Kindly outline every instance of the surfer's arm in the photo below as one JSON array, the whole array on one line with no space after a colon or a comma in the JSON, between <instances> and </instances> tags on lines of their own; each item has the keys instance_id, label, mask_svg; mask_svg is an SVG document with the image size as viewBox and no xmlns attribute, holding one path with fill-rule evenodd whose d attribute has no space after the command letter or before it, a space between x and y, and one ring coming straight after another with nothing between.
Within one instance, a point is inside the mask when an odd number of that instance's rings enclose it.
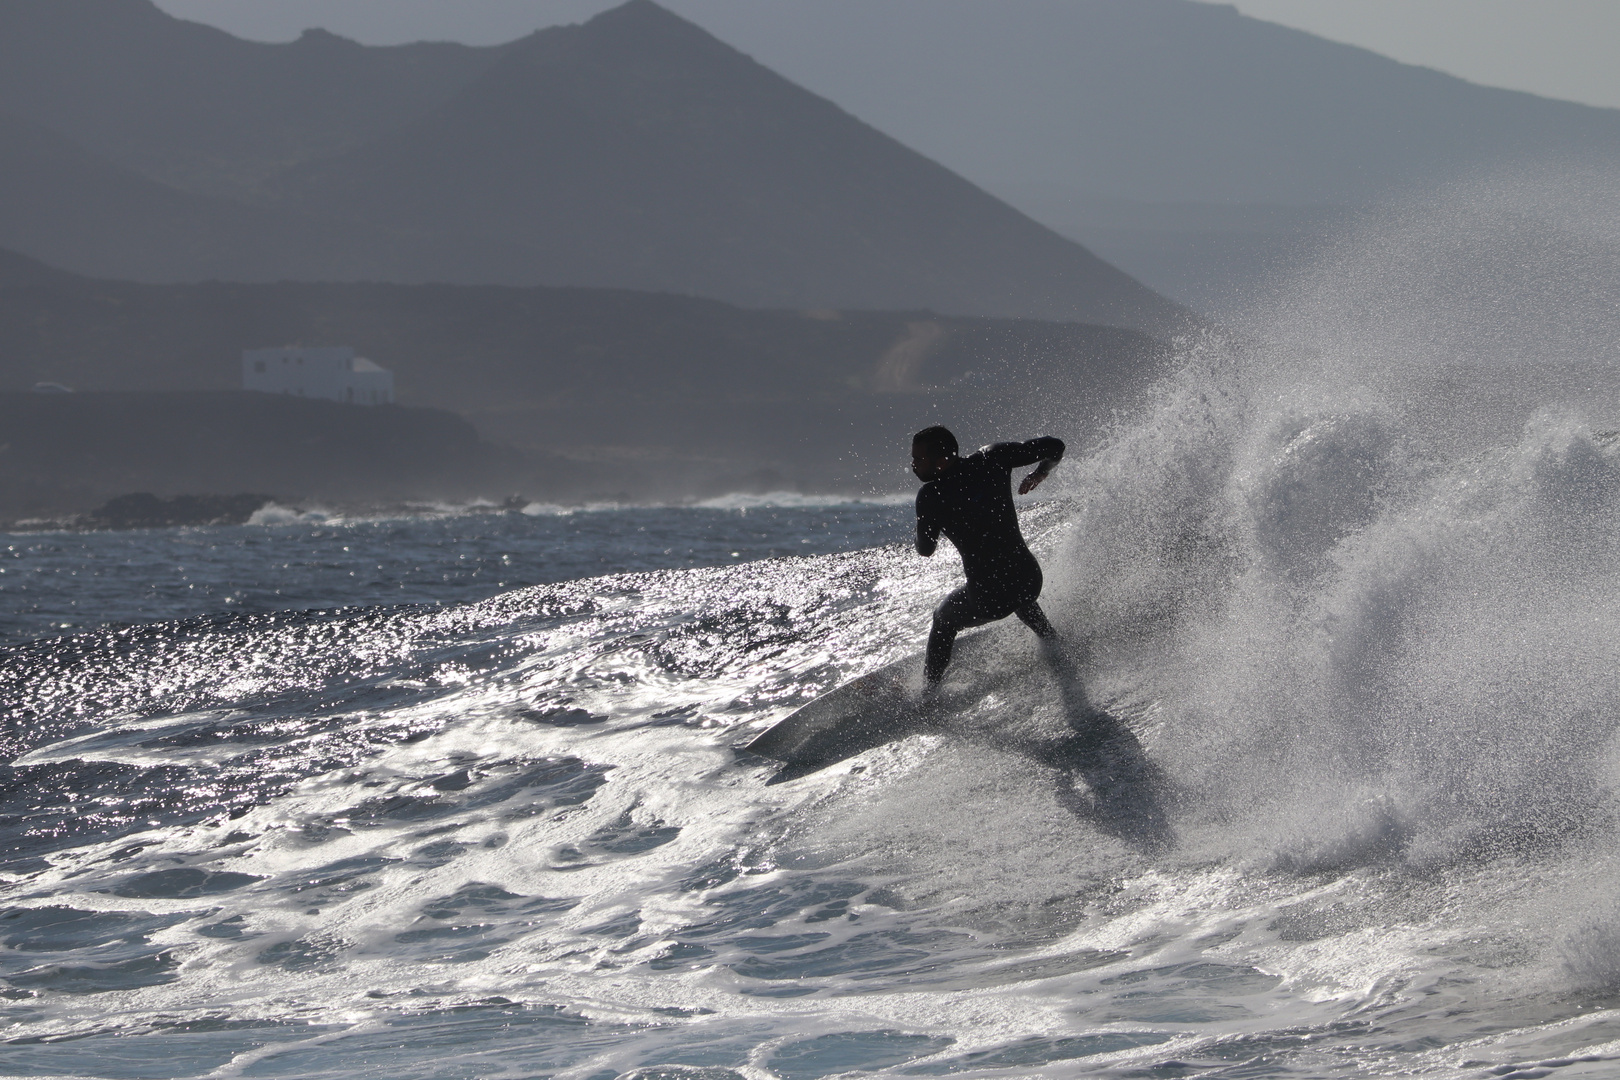
<instances>
[{"instance_id":1,"label":"surfer's arm","mask_svg":"<svg viewBox=\"0 0 1620 1080\"><path fill-rule=\"evenodd\" d=\"M980 451L994 464L1002 468L1012 469L1039 463L1048 471L1062 459L1066 448L1063 441L1054 437L1046 436L1019 442L996 443Z\"/></svg>"},{"instance_id":2,"label":"surfer's arm","mask_svg":"<svg viewBox=\"0 0 1620 1080\"><path fill-rule=\"evenodd\" d=\"M1027 494L1044 481L1064 455L1066 445L1059 439L1048 436L1033 439L1020 443L1002 443L986 448L985 452L999 466L1010 469L1018 468L1032 464L1038 464L1037 468L1025 477L1018 487L1019 494Z\"/></svg>"},{"instance_id":3,"label":"surfer's arm","mask_svg":"<svg viewBox=\"0 0 1620 1080\"><path fill-rule=\"evenodd\" d=\"M916 549L919 554L926 557L932 556L936 550L940 531L938 526L920 517L917 522L916 541Z\"/></svg>"},{"instance_id":4,"label":"surfer's arm","mask_svg":"<svg viewBox=\"0 0 1620 1080\"><path fill-rule=\"evenodd\" d=\"M941 528L929 512L927 494L928 488L918 495L917 506L917 520L915 546L918 553L925 557L930 557L936 551Z\"/></svg>"}]
</instances>

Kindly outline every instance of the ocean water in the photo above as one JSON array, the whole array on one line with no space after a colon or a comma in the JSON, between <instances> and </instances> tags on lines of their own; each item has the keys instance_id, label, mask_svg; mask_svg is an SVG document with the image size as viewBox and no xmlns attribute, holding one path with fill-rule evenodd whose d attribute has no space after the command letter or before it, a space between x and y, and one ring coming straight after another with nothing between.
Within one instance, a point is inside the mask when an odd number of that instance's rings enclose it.
<instances>
[{"instance_id":1,"label":"ocean water","mask_svg":"<svg viewBox=\"0 0 1620 1080\"><path fill-rule=\"evenodd\" d=\"M1603 190L1532 177L1491 180L1352 232L1285 295L1266 298L1230 333L1182 343L1182 368L1065 463L1025 516L1080 683L1053 669L1016 624L987 632L993 679L947 731L909 737L788 784L738 747L817 693L920 649L931 605L958 579L958 564L908 552L904 504L431 515L382 521L280 520L236 529L5 537L4 760L0 812L0 1075L79 1077L382 1077L718 1080L828 1077L1606 1077L1620 1075L1620 316L1613 205ZM1030 423L1065 435L1062 401Z\"/></svg>"},{"instance_id":2,"label":"ocean water","mask_svg":"<svg viewBox=\"0 0 1620 1080\"><path fill-rule=\"evenodd\" d=\"M732 496L681 507L564 507L535 503L514 512L487 505L406 507L387 514L358 515L269 505L256 513L248 526L95 532L46 531L0 536L0 644L122 623L222 614L397 604L452 604L478 600L516 588L614 573L716 565L793 555L823 554L896 542L909 536L910 498L894 496L845 501L781 494Z\"/></svg>"}]
</instances>

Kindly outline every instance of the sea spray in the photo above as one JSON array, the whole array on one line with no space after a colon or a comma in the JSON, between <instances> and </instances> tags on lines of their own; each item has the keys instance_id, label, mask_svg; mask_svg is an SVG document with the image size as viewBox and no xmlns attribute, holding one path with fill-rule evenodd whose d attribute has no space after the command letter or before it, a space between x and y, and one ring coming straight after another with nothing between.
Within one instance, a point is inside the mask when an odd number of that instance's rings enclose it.
<instances>
[{"instance_id":1,"label":"sea spray","mask_svg":"<svg viewBox=\"0 0 1620 1080\"><path fill-rule=\"evenodd\" d=\"M1611 430L1620 407L1620 292L1613 199L1589 186L1573 190L1542 175L1483 181L1447 192L1438 206L1367 223L1324 255L1316 272L1254 310L1239 331L1190 343L1182 371L1160 385L1141 413L1067 477L1077 521L1050 575L1049 604L1068 632L1089 643L1097 686L1155 695L1165 721L1150 745L1180 788L1181 858L1214 858L1310 876L1375 870L1386 877L1382 918L1427 918L1429 903L1401 904L1410 874L1468 876L1498 860L1542 862L1550 881L1616 825L1611 762L1620 718L1620 449ZM1503 925L1489 890L1450 909L1551 956L1608 940L1601 916L1557 945L1538 924ZM1576 983L1600 985L1605 962L1568 960Z\"/></svg>"}]
</instances>

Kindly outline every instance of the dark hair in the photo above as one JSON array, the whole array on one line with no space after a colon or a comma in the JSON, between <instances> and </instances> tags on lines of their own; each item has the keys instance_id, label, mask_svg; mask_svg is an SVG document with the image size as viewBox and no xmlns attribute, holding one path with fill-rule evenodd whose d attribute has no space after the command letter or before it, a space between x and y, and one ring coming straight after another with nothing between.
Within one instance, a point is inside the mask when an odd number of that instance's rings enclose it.
<instances>
[{"instance_id":1,"label":"dark hair","mask_svg":"<svg viewBox=\"0 0 1620 1080\"><path fill-rule=\"evenodd\" d=\"M913 438L913 446L922 445L934 456L953 456L958 454L959 448L957 440L953 433L943 426L936 425L924 429L916 433Z\"/></svg>"}]
</instances>

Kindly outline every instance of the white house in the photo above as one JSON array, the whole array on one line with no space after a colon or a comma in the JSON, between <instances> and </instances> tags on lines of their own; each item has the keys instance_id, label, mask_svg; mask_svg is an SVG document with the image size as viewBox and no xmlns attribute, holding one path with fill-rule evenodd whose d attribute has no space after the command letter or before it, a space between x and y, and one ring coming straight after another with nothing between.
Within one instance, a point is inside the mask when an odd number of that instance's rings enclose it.
<instances>
[{"instance_id":1,"label":"white house","mask_svg":"<svg viewBox=\"0 0 1620 1080\"><path fill-rule=\"evenodd\" d=\"M242 355L243 388L247 390L325 399L364 405L392 404L394 398L394 375L367 359L356 357L352 348L335 346L323 347L289 346L246 350Z\"/></svg>"}]
</instances>

